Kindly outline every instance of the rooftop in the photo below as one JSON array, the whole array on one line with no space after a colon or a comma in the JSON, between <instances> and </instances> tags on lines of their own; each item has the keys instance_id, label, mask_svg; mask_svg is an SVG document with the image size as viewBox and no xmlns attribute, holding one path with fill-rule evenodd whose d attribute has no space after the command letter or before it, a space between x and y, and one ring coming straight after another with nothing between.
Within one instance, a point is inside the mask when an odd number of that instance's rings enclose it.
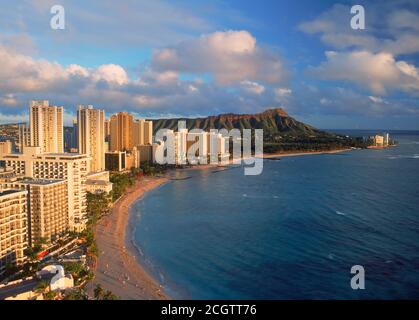
<instances>
[{"instance_id":1,"label":"rooftop","mask_svg":"<svg viewBox=\"0 0 419 320\"><path fill-rule=\"evenodd\" d=\"M6 190L0 190L0 197L2 196L6 196L14 193L24 192L21 190L8 189Z\"/></svg>"},{"instance_id":2,"label":"rooftop","mask_svg":"<svg viewBox=\"0 0 419 320\"><path fill-rule=\"evenodd\" d=\"M60 183L66 180L62 180L56 179L58 180L39 179L25 179L18 182L20 183L32 185L48 185L58 183Z\"/></svg>"}]
</instances>

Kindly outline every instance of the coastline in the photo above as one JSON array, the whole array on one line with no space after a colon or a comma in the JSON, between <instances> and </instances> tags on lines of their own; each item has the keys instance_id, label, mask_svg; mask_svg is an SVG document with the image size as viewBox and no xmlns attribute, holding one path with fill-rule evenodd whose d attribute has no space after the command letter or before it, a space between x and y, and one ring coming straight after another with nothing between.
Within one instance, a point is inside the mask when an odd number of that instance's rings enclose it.
<instances>
[{"instance_id":1,"label":"coastline","mask_svg":"<svg viewBox=\"0 0 419 320\"><path fill-rule=\"evenodd\" d=\"M133 233L135 229L130 224L132 217L130 210L131 206L148 192L164 184L172 179L170 172L167 176L155 178L151 177L144 177L136 182L136 184L128 190L126 194L114 204L110 215L107 216L100 220L95 229L96 240L99 251L95 273L95 278L89 286L91 293L96 284L101 284L103 288L110 290L121 299L126 300L140 299L141 300L154 300L171 299L163 290L162 286L156 278L147 271L144 262L140 261L138 250L132 242ZM323 154L332 154L350 151L353 149L340 149L327 151L309 152L276 153L263 155L263 159ZM225 166L221 166L217 164L198 165L181 169L178 171L201 170L232 165L233 164L230 160Z\"/></svg>"},{"instance_id":2,"label":"coastline","mask_svg":"<svg viewBox=\"0 0 419 320\"><path fill-rule=\"evenodd\" d=\"M162 300L170 298L163 291L163 289L159 282L147 271L138 259L138 253L135 248L130 239L132 230L128 227L131 216L130 207L147 192L152 190L168 181L168 179L164 177L153 178L149 177L144 177L137 181L135 185L128 190L124 196L115 203L110 214L100 220L95 228L95 236L99 252L95 270L95 278L89 286L91 293L96 284L100 284L104 289L112 291L116 295L123 300Z\"/></svg>"},{"instance_id":3,"label":"coastline","mask_svg":"<svg viewBox=\"0 0 419 320\"><path fill-rule=\"evenodd\" d=\"M276 158L287 157L303 156L308 155L314 155L329 154L333 154L351 151L355 150L353 149L348 148L346 149L341 149L322 151L316 151L300 152L280 153L274 153L270 154L264 153L263 156L264 159Z\"/></svg>"}]
</instances>

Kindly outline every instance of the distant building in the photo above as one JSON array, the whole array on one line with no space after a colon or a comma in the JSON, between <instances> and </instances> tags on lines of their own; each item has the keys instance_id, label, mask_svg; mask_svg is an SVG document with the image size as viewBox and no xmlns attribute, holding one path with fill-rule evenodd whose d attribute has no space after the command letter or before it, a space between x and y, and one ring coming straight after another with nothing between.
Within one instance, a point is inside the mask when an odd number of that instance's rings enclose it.
<instances>
[{"instance_id":1,"label":"distant building","mask_svg":"<svg viewBox=\"0 0 419 320\"><path fill-rule=\"evenodd\" d=\"M75 133L76 128L75 130L75 126L77 129L77 125L78 124L73 124L73 127L64 127L64 148L65 152L72 152L72 150L77 150L78 153L78 143L75 139L76 134Z\"/></svg>"},{"instance_id":2,"label":"distant building","mask_svg":"<svg viewBox=\"0 0 419 320\"><path fill-rule=\"evenodd\" d=\"M104 121L105 119L104 110L96 109L89 105L90 106L80 106L77 112L78 134L78 152L81 154L87 154L91 159L89 166L89 172L103 171L105 168L105 128Z\"/></svg>"},{"instance_id":3,"label":"distant building","mask_svg":"<svg viewBox=\"0 0 419 320\"><path fill-rule=\"evenodd\" d=\"M383 135L376 135L372 136L369 138L372 143L373 144L369 147L376 148L381 148L390 146L392 142L390 141L390 137L388 133L384 133Z\"/></svg>"},{"instance_id":4,"label":"distant building","mask_svg":"<svg viewBox=\"0 0 419 320\"><path fill-rule=\"evenodd\" d=\"M24 252L28 245L27 232L27 191L21 190L0 190L0 274L4 273L8 265L21 265L25 260Z\"/></svg>"},{"instance_id":5,"label":"distant building","mask_svg":"<svg viewBox=\"0 0 419 320\"><path fill-rule=\"evenodd\" d=\"M30 124L31 146L37 146L41 147L41 153L64 153L63 132L63 114L64 112L63 107L55 106L49 106L49 103L46 99L41 101L30 101Z\"/></svg>"},{"instance_id":6,"label":"distant building","mask_svg":"<svg viewBox=\"0 0 419 320\"><path fill-rule=\"evenodd\" d=\"M17 151L20 153L24 152L23 151L23 147L30 146L31 143L30 128L27 124L19 124L19 128L18 137L17 141L15 142L16 150Z\"/></svg>"}]
</instances>

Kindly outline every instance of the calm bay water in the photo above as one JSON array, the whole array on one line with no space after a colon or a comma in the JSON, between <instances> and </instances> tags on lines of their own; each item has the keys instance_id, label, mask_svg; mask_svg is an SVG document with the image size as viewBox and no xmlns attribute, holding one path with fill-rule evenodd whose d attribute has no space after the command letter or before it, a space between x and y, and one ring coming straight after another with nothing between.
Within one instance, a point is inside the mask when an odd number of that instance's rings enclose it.
<instances>
[{"instance_id":1,"label":"calm bay water","mask_svg":"<svg viewBox=\"0 0 419 320\"><path fill-rule=\"evenodd\" d=\"M283 158L279 161L265 160L263 174L259 176L244 176L242 167L219 172L215 169L201 171L185 172L191 179L171 182L147 194L145 198L137 202L133 210L142 212L134 221L136 228L134 240L148 266L163 282L169 294L176 298L215 299L390 299L419 298L419 132L393 135L400 143L399 147L382 150L362 150L330 155L315 155ZM363 265L366 273L366 289L354 291L350 286L350 270L353 265Z\"/></svg>"}]
</instances>

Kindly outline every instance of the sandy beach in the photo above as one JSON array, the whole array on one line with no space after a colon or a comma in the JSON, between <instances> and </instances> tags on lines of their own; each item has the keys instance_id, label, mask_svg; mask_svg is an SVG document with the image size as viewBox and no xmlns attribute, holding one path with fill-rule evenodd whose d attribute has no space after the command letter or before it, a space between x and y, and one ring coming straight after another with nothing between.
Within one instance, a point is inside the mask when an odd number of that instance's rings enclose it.
<instances>
[{"instance_id":1,"label":"sandy beach","mask_svg":"<svg viewBox=\"0 0 419 320\"><path fill-rule=\"evenodd\" d=\"M126 300L134 300L167 299L168 298L162 290L159 283L144 269L136 258L136 254L134 246L127 241L127 226L130 218L129 209L133 203L147 192L165 183L169 179L165 178L159 178L143 177L131 188L126 193L121 199L114 204L111 214L100 220L96 227L96 241L98 246L99 252L95 273L95 278L89 286L88 291L91 293L96 284L101 284L103 288L111 291L121 299Z\"/></svg>"}]
</instances>

